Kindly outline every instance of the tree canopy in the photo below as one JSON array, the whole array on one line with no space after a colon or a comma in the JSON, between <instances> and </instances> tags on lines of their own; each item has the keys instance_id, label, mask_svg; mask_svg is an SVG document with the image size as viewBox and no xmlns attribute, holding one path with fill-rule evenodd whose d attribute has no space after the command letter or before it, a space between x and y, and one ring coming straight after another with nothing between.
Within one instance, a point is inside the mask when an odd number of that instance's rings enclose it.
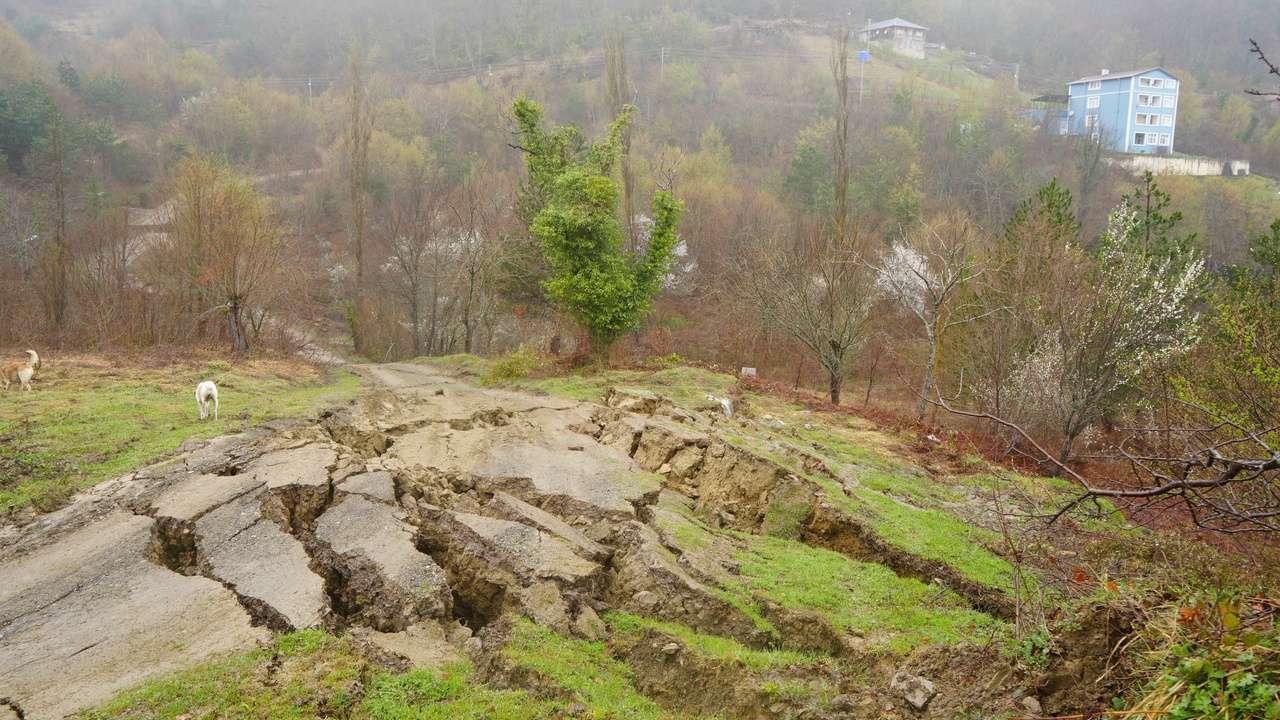
<instances>
[{"instance_id":1,"label":"tree canopy","mask_svg":"<svg viewBox=\"0 0 1280 720\"><path fill-rule=\"evenodd\" d=\"M635 254L625 253L625 232L619 213L620 185L615 175L622 148L622 137L634 109L628 106L609 127L605 138L587 145L575 127L545 127L542 107L527 98L520 98L511 107L522 136L529 178L523 187L521 208L530 233L537 239L552 276L544 282L545 292L581 325L594 349L602 353L624 333L636 328L657 293L672 262L683 205L669 190L659 189L652 198L652 219L646 222Z\"/></svg>"}]
</instances>

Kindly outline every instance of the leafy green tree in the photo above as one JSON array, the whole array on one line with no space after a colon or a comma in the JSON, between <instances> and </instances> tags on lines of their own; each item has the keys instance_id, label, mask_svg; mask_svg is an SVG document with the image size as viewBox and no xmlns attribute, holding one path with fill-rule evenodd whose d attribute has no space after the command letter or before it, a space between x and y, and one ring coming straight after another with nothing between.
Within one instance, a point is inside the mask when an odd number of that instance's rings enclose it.
<instances>
[{"instance_id":1,"label":"leafy green tree","mask_svg":"<svg viewBox=\"0 0 1280 720\"><path fill-rule=\"evenodd\" d=\"M72 62L68 58L64 58L59 61L57 68L60 82L73 92L79 92L82 88L82 78Z\"/></svg>"},{"instance_id":2,"label":"leafy green tree","mask_svg":"<svg viewBox=\"0 0 1280 720\"><path fill-rule=\"evenodd\" d=\"M6 157L10 171L19 174L23 172L26 156L37 139L45 135L54 113L53 101L44 85L37 80L0 86L0 151Z\"/></svg>"},{"instance_id":3,"label":"leafy green tree","mask_svg":"<svg viewBox=\"0 0 1280 720\"><path fill-rule=\"evenodd\" d=\"M619 215L620 190L615 171L623 150L622 139L634 108L628 107L609 127L608 136L589 146L575 127L545 127L542 108L524 96L511 106L522 138L529 178L522 187L520 211L551 270L551 277L543 283L546 292L582 326L595 352L603 354L624 333L637 327L671 266L683 204L666 188L656 192L652 201L652 218L642 232L635 253L625 252L625 233Z\"/></svg>"},{"instance_id":4,"label":"leafy green tree","mask_svg":"<svg viewBox=\"0 0 1280 720\"><path fill-rule=\"evenodd\" d=\"M116 122L136 118L139 101L133 89L118 75L109 75L94 75L83 81L80 86L80 96L86 107L93 116L100 118L109 118Z\"/></svg>"},{"instance_id":5,"label":"leafy green tree","mask_svg":"<svg viewBox=\"0 0 1280 720\"><path fill-rule=\"evenodd\" d=\"M1143 184L1130 193L1122 195L1121 207L1135 217L1133 232L1135 237L1143 242L1149 252L1162 256L1178 256L1187 257L1196 237L1194 233L1184 236L1179 235L1175 230L1184 217L1180 211L1168 212L1172 201L1170 195L1158 186L1152 173L1148 170L1143 177Z\"/></svg>"}]
</instances>

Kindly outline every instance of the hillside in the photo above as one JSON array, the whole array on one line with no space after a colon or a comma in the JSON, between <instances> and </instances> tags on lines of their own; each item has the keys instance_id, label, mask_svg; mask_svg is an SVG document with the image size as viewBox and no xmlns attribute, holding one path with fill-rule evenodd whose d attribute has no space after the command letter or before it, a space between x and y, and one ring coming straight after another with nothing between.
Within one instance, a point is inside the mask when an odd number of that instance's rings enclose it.
<instances>
[{"instance_id":1,"label":"hillside","mask_svg":"<svg viewBox=\"0 0 1280 720\"><path fill-rule=\"evenodd\" d=\"M1061 486L988 467L957 443L883 428L852 415L820 412L745 387L732 377L687 367L523 381L526 389L476 387L484 363L464 357L447 363L372 365L359 370L377 389L316 421L278 420L233 436L188 443L180 454L97 486L22 528L0 552L0 697L27 719L63 716L146 679L179 673L123 694L87 717L172 717L237 715L255 717L341 713L360 717L551 717L584 713L600 717L936 717L1038 708L1056 714L1109 701L1124 692L1126 658L1110 653L1133 632L1131 600L1154 566L1132 573L1150 540L1116 525L1095 523L1087 536L1016 518L1052 505ZM1054 628L1053 636L1027 632L1034 617Z\"/></svg>"}]
</instances>

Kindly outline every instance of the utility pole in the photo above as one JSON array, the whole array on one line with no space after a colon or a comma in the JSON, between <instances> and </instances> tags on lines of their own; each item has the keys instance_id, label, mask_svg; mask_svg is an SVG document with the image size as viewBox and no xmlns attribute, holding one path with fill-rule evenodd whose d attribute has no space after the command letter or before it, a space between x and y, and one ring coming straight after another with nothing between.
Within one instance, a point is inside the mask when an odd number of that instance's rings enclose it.
<instances>
[{"instance_id":1,"label":"utility pole","mask_svg":"<svg viewBox=\"0 0 1280 720\"><path fill-rule=\"evenodd\" d=\"M860 77L858 106L861 107L862 103L866 61L867 63L869 59L870 35L870 29L871 21L868 17L866 28L866 49L859 52Z\"/></svg>"}]
</instances>

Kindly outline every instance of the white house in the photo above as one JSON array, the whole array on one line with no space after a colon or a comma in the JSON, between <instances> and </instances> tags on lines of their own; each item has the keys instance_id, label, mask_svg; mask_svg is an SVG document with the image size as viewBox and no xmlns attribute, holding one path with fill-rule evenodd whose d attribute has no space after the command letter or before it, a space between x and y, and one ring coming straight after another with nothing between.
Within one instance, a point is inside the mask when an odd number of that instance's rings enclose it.
<instances>
[{"instance_id":1,"label":"white house","mask_svg":"<svg viewBox=\"0 0 1280 720\"><path fill-rule=\"evenodd\" d=\"M859 40L864 43L869 42L881 46L888 47L901 54L924 59L925 35L928 29L900 18L893 19L870 24L859 31Z\"/></svg>"}]
</instances>

